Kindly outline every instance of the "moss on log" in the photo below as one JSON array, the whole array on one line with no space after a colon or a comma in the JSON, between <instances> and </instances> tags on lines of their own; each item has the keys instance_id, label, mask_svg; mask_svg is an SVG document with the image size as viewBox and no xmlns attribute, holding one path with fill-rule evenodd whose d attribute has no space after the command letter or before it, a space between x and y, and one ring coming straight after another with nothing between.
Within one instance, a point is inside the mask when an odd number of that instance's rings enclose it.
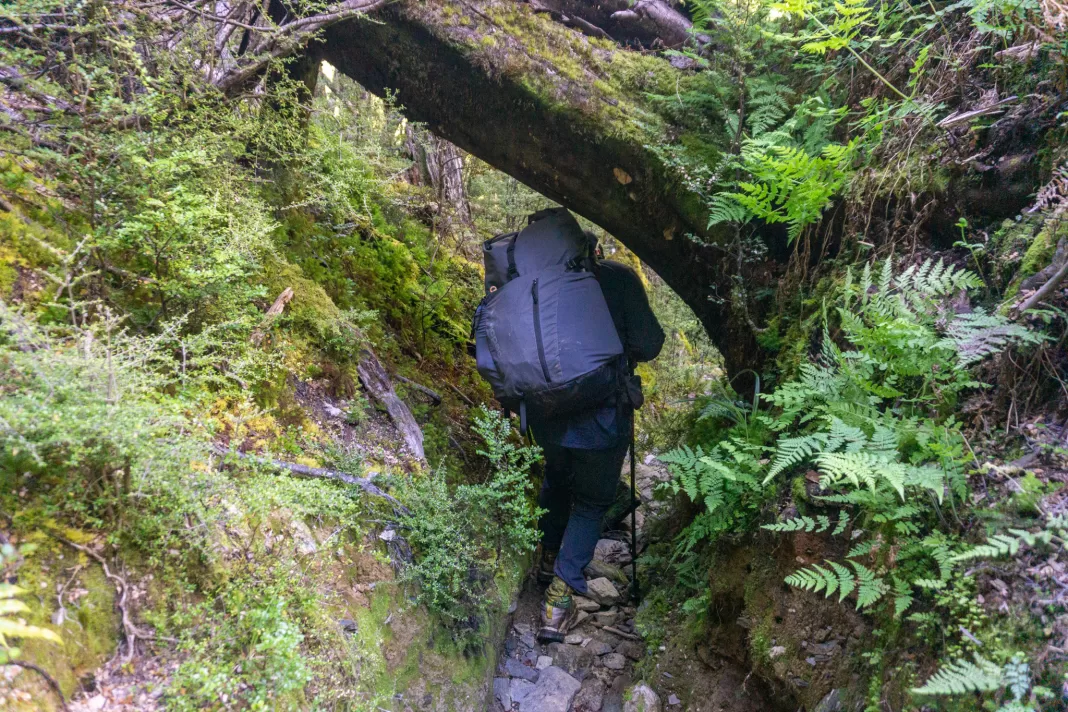
<instances>
[{"instance_id":1,"label":"moss on log","mask_svg":"<svg viewBox=\"0 0 1068 712\"><path fill-rule=\"evenodd\" d=\"M709 81L705 75L676 70L664 58L621 49L610 41L594 38L563 26L526 4L503 0L403 1L388 5L372 17L334 24L310 50L379 95L392 92L411 118L426 123L431 130L604 228L640 256L695 310L734 373L753 366L760 350L745 320L729 308L736 264L729 248L734 233L724 228L709 229L704 203L693 189L700 173L728 142L722 128L688 111L677 98Z\"/></svg>"}]
</instances>

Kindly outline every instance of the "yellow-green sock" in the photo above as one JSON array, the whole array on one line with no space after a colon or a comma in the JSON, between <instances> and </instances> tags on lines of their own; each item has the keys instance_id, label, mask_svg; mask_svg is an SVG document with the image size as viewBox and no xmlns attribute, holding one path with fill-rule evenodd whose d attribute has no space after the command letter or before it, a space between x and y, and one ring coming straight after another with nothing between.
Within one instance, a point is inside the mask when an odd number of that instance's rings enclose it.
<instances>
[{"instance_id":1,"label":"yellow-green sock","mask_svg":"<svg viewBox=\"0 0 1068 712\"><path fill-rule=\"evenodd\" d=\"M546 592L546 601L548 605L560 608L568 608L571 604L571 597L572 589L558 576L555 575Z\"/></svg>"}]
</instances>

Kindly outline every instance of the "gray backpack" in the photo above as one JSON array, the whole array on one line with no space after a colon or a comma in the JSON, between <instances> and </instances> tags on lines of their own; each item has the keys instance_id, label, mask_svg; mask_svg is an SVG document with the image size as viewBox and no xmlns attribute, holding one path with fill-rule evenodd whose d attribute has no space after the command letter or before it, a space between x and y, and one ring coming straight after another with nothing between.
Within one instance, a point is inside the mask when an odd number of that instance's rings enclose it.
<instances>
[{"instance_id":1,"label":"gray backpack","mask_svg":"<svg viewBox=\"0 0 1068 712\"><path fill-rule=\"evenodd\" d=\"M620 392L626 364L623 348L596 276L590 244L574 217L563 208L536 212L522 231L500 235L483 243L486 295L476 311L472 327L478 372L491 384L495 395L504 408L520 414L521 429L525 431L528 413L533 418L559 417L597 406Z\"/></svg>"}]
</instances>

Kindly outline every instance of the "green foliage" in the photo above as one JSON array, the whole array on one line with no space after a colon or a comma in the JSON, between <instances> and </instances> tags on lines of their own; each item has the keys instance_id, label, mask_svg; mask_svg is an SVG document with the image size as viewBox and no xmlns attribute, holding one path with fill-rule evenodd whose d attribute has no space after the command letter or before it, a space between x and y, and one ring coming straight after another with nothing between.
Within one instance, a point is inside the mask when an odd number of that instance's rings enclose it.
<instances>
[{"instance_id":1,"label":"green foliage","mask_svg":"<svg viewBox=\"0 0 1068 712\"><path fill-rule=\"evenodd\" d=\"M917 694L928 695L944 695L959 694L971 691L978 692L987 692L996 690L1001 686L1003 677L1001 666L977 656L974 663L963 659L947 663L921 687L914 690Z\"/></svg>"},{"instance_id":2,"label":"green foliage","mask_svg":"<svg viewBox=\"0 0 1068 712\"><path fill-rule=\"evenodd\" d=\"M1036 532L1013 528L1008 529L1006 534L996 534L990 537L985 544L979 545L956 554L953 558L955 562L986 558L994 559L1009 556L1016 556L1023 545L1034 547L1040 544L1048 545L1056 544L1068 551L1068 516L1050 516L1045 523L1044 528Z\"/></svg>"},{"instance_id":3,"label":"green foliage","mask_svg":"<svg viewBox=\"0 0 1068 712\"><path fill-rule=\"evenodd\" d=\"M829 561L798 570L785 579L788 585L844 600L855 596L857 609L875 610L885 604L890 617L899 618L927 596L927 605L958 609L962 621L968 607L939 598L959 561L1019 547L1018 539L1002 535L972 554L960 554L952 530L939 520L940 507L966 503L965 446L958 422L949 414L961 393L981 386L967 368L1002 347L1001 335L1015 344L1036 343L1038 336L999 317L962 339L955 327L961 320L947 303L956 293L981 285L973 274L929 260L894 275L889 262L878 269L866 265L857 280L848 272L831 311L827 310L820 358L801 366L798 376L762 397L773 409L738 413L717 406L709 415L731 423L725 437L711 446L683 447L665 456L675 477L670 486L703 507L700 514L678 539L679 552L687 552L737 528L773 490L773 481L808 466L816 469L822 504L841 507L837 512L798 516L788 521L762 525L769 531L841 535L851 523L854 541L843 561ZM1023 533L1029 543L1050 542L1051 533Z\"/></svg>"},{"instance_id":4,"label":"green foliage","mask_svg":"<svg viewBox=\"0 0 1068 712\"><path fill-rule=\"evenodd\" d=\"M530 446L518 447L510 441L510 424L499 414L483 407L475 414L475 429L485 444L481 452L489 461L492 473L486 482L450 488L441 469L407 483L405 497L410 512L400 521L414 554L414 561L405 570L404 579L416 586L416 598L449 625L461 642L472 643L478 640L483 617L489 605L488 590L494 575L506 561L532 551L538 540L537 519L541 512L531 504L532 486L529 468L540 459L540 451Z\"/></svg>"},{"instance_id":5,"label":"green foliage","mask_svg":"<svg viewBox=\"0 0 1068 712\"><path fill-rule=\"evenodd\" d=\"M818 515L814 518L803 516L799 516L781 523L762 525L763 529L778 532L794 532L801 531L811 533L824 533L829 532L834 535L840 535L844 532L850 521L847 513L842 511L836 524L826 515Z\"/></svg>"},{"instance_id":6,"label":"green foliage","mask_svg":"<svg viewBox=\"0 0 1068 712\"><path fill-rule=\"evenodd\" d=\"M312 678L312 671L301 649L304 637L292 610L294 593L279 576L273 586L259 587L240 579L229 582L212 602L193 605L176 619L182 633L177 647L185 654L171 684L174 695L169 701L174 710L191 711L221 701L228 705L241 705L254 710L264 710L295 706L295 701L301 699L304 687Z\"/></svg>"},{"instance_id":7,"label":"green foliage","mask_svg":"<svg viewBox=\"0 0 1068 712\"><path fill-rule=\"evenodd\" d=\"M888 585L871 570L855 561L849 561L855 570L855 574L844 566L832 561L827 561L830 571L816 564L807 569L800 569L784 580L789 585L818 593L822 591L828 597L838 592L840 602L856 590L857 593L857 608L861 609L871 605L883 597L889 590Z\"/></svg>"},{"instance_id":8,"label":"green foliage","mask_svg":"<svg viewBox=\"0 0 1068 712\"><path fill-rule=\"evenodd\" d=\"M24 595L28 592L15 585L5 582L0 584L0 666L19 657L20 651L17 640L41 640L57 644L62 644L60 637L50 629L26 624L20 616L29 612L29 607L17 598ZM21 552L9 543L5 543L0 548L0 572L5 572L11 562L21 555L28 553L24 544Z\"/></svg>"}]
</instances>

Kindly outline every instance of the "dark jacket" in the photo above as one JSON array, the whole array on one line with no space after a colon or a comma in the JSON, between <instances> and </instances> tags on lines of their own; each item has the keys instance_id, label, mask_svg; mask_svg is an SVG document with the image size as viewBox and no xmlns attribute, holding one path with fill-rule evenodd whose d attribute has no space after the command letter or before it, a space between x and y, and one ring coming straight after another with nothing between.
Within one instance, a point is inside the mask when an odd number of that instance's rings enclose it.
<instances>
[{"instance_id":1,"label":"dark jacket","mask_svg":"<svg viewBox=\"0 0 1068 712\"><path fill-rule=\"evenodd\" d=\"M665 337L662 329L651 309L640 277L632 268L617 262L605 260L598 263L598 279L618 334L631 365L654 359L662 349ZM605 449L615 447L630 437L632 410L629 406L619 407L613 398L611 404L601 404L586 411L562 418L531 422L531 428L537 442L578 449Z\"/></svg>"}]
</instances>

